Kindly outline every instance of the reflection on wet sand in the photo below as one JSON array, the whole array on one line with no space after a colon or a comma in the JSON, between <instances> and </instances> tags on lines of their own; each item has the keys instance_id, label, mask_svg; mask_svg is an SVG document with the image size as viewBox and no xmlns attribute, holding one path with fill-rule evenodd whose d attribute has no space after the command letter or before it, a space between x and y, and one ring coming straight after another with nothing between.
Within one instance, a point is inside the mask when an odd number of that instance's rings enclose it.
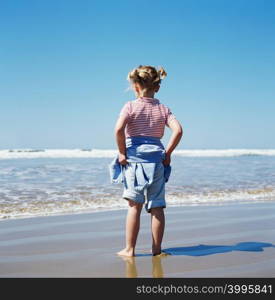
<instances>
[{"instance_id":1,"label":"reflection on wet sand","mask_svg":"<svg viewBox=\"0 0 275 300\"><path fill-rule=\"evenodd\" d=\"M126 277L129 278L135 278L139 275L137 275L137 270L136 266L135 257L127 257L121 256L121 258L125 261L126 265Z\"/></svg>"},{"instance_id":2,"label":"reflection on wet sand","mask_svg":"<svg viewBox=\"0 0 275 300\"><path fill-rule=\"evenodd\" d=\"M155 278L163 278L164 274L163 273L162 263L161 261L162 257L160 256L153 256L152 259L152 277Z\"/></svg>"},{"instance_id":3,"label":"reflection on wet sand","mask_svg":"<svg viewBox=\"0 0 275 300\"><path fill-rule=\"evenodd\" d=\"M151 260L152 262L152 277L155 278L163 278L164 276L163 267L162 269L162 264L161 260L168 255L166 254L163 253L163 254L155 256L152 256ZM136 263L136 257L125 257L121 256L121 258L125 261L126 265L126 277L129 278L134 278L138 277L138 275Z\"/></svg>"}]
</instances>

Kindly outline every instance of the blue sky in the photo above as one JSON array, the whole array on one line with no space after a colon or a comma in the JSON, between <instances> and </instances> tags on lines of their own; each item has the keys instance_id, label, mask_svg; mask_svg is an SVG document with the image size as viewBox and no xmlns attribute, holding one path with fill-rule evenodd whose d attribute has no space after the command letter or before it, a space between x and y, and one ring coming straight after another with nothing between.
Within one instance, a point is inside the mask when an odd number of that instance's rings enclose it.
<instances>
[{"instance_id":1,"label":"blue sky","mask_svg":"<svg viewBox=\"0 0 275 300\"><path fill-rule=\"evenodd\" d=\"M0 3L0 98L1 104L0 149L23 148L94 148L107 149L116 147L113 130L119 111L126 101L134 99L133 92L124 90L129 86L126 78L128 71L141 63L164 67L168 74L156 98L169 107L184 127L184 135L178 149L275 148L275 1L254 1L197 0L187 1L140 1L8 1ZM163 142L167 143L171 132L167 127Z\"/></svg>"}]
</instances>

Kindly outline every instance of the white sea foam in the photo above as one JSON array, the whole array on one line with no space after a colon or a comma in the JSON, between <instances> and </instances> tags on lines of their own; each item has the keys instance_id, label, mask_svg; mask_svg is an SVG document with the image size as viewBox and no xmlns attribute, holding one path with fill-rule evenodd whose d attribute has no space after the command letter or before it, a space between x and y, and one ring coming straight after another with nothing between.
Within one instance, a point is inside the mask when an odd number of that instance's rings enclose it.
<instances>
[{"instance_id":1,"label":"white sea foam","mask_svg":"<svg viewBox=\"0 0 275 300\"><path fill-rule=\"evenodd\" d=\"M202 150L198 149L199 150L193 149L195 150L176 150L174 151L175 155L190 157L226 157L245 156L275 156L275 149L206 149Z\"/></svg>"},{"instance_id":2,"label":"white sea foam","mask_svg":"<svg viewBox=\"0 0 275 300\"><path fill-rule=\"evenodd\" d=\"M117 155L117 150L91 149L86 150L82 149L45 149L41 150L25 149L14 149L12 150L0 150L0 159L9 159L28 158L32 159L33 158L96 158L113 157Z\"/></svg>"},{"instance_id":3,"label":"white sea foam","mask_svg":"<svg viewBox=\"0 0 275 300\"><path fill-rule=\"evenodd\" d=\"M11 204L9 201L0 203L0 220L11 218L22 218L40 216L66 214L107 210L127 209L126 201L122 199L120 195L112 195L106 194L99 197L93 197L87 193L78 198L77 194L74 198L71 193L63 194L62 197L54 193L45 199L43 194L40 198L36 193L36 199L27 203L19 198ZM223 205L233 203L241 203L275 202L275 188L265 188L263 189L240 190L230 191L212 191L208 193L199 193L195 194L191 193L179 193L167 194L166 197L167 206L184 206L217 205Z\"/></svg>"},{"instance_id":4,"label":"white sea foam","mask_svg":"<svg viewBox=\"0 0 275 300\"><path fill-rule=\"evenodd\" d=\"M43 149L39 150L33 149L6 149L4 150L0 150L0 159L15 159L26 158L30 159L37 158L112 158L117 155L118 151L114 149ZM248 156L275 156L275 149L193 149L189 150L174 150L173 155L185 157L225 157Z\"/></svg>"}]
</instances>

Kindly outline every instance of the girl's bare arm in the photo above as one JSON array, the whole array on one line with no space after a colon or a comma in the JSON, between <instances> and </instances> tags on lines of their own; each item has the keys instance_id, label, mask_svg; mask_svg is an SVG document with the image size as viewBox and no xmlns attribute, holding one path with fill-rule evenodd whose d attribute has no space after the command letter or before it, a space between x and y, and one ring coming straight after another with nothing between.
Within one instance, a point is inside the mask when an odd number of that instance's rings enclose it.
<instances>
[{"instance_id":1,"label":"girl's bare arm","mask_svg":"<svg viewBox=\"0 0 275 300\"><path fill-rule=\"evenodd\" d=\"M125 134L125 129L127 122L128 121L124 118L126 117L119 117L116 123L114 131L115 137L119 152L119 157L118 157L120 164L124 165L127 164L126 157L126 153Z\"/></svg>"},{"instance_id":2,"label":"girl's bare arm","mask_svg":"<svg viewBox=\"0 0 275 300\"><path fill-rule=\"evenodd\" d=\"M166 148L166 157L164 161L163 162L164 165L169 165L171 161L171 155L174 150L180 141L182 137L183 133L183 130L181 124L177 121L179 120L173 119L169 124L170 129L172 130L172 134Z\"/></svg>"}]
</instances>

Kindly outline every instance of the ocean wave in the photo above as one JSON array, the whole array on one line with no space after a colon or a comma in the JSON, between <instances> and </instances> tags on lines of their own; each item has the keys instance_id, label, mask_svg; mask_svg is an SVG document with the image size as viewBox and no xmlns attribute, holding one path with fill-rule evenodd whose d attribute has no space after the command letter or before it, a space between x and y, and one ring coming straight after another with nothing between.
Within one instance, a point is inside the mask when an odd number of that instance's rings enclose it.
<instances>
[{"instance_id":1,"label":"ocean wave","mask_svg":"<svg viewBox=\"0 0 275 300\"><path fill-rule=\"evenodd\" d=\"M24 158L28 159L39 158L107 158L111 158L117 156L117 150L107 149L108 150L100 149L45 149L41 150L29 149L9 149L7 150L0 150L0 159L17 159Z\"/></svg>"},{"instance_id":2,"label":"ocean wave","mask_svg":"<svg viewBox=\"0 0 275 300\"><path fill-rule=\"evenodd\" d=\"M248 203L258 202L265 201L275 201L275 188L269 187L271 188L266 188L238 190L221 190L204 192L192 193L176 192L172 192L168 194L168 203L171 205L196 205L207 204L205 205L214 204L224 204L233 202Z\"/></svg>"},{"instance_id":3,"label":"ocean wave","mask_svg":"<svg viewBox=\"0 0 275 300\"><path fill-rule=\"evenodd\" d=\"M176 150L174 151L175 155L189 157L227 157L246 156L275 156L275 149L207 149L197 150L193 149L195 150Z\"/></svg>"},{"instance_id":4,"label":"ocean wave","mask_svg":"<svg viewBox=\"0 0 275 300\"><path fill-rule=\"evenodd\" d=\"M0 220L15 218L24 218L41 216L69 214L88 212L115 210L127 208L127 203L118 192L111 194L110 191L99 195L93 195L89 192L80 191L79 193L62 193L62 196L55 192L48 198L47 193L38 197L32 201L29 195L21 195L18 200L11 203L8 199L0 204ZM189 206L212 205L224 205L232 203L242 203L275 202L275 187L269 188L238 190L221 190L196 193L174 192L168 192L166 196L167 206Z\"/></svg>"},{"instance_id":5,"label":"ocean wave","mask_svg":"<svg viewBox=\"0 0 275 300\"><path fill-rule=\"evenodd\" d=\"M28 159L39 158L112 158L117 155L118 151L114 149L6 149L4 150L0 150L0 159L17 159L24 158ZM172 155L183 157L227 157L250 156L275 156L275 149L201 149L183 150L179 149L174 151Z\"/></svg>"}]
</instances>

